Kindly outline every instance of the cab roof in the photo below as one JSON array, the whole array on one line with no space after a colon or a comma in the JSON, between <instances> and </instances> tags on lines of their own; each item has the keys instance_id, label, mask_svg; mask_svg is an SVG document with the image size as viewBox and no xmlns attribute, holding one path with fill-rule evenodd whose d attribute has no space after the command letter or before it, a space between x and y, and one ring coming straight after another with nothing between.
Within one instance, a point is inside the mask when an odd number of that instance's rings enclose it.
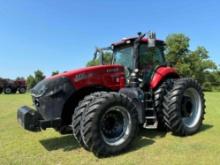
<instances>
[{"instance_id":1,"label":"cab roof","mask_svg":"<svg viewBox=\"0 0 220 165\"><path fill-rule=\"evenodd\" d=\"M126 44L128 44L126 43L130 41L132 44L135 40L136 39L138 38L136 37L128 37L130 38L125 38L118 42L113 43L112 46L120 46ZM165 45L164 41L157 39L156 38L156 43L160 45ZM141 42L146 43L148 42L148 38L142 38Z\"/></svg>"}]
</instances>

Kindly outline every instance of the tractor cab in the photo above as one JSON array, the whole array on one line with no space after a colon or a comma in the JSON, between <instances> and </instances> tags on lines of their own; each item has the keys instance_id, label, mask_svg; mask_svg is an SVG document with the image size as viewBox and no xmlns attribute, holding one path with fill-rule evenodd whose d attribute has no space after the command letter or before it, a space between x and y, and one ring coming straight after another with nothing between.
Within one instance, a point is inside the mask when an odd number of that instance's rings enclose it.
<instances>
[{"instance_id":1,"label":"tractor cab","mask_svg":"<svg viewBox=\"0 0 220 165\"><path fill-rule=\"evenodd\" d=\"M133 72L139 72L139 78L141 78L142 79L144 84L148 84L149 83L154 71L157 67L165 65L166 63L164 55L164 42L156 39L154 33L153 36L155 38L150 38L153 35L150 33L148 37L148 38L144 38L144 35L140 34L139 33L139 37L125 39L118 43L113 44L113 60L112 64L119 64L124 66L126 71L127 78L129 78Z\"/></svg>"},{"instance_id":2,"label":"tractor cab","mask_svg":"<svg viewBox=\"0 0 220 165\"><path fill-rule=\"evenodd\" d=\"M159 66L163 66L167 64L166 63L164 55L164 42L160 40L156 40L156 38L155 33L149 33L148 38L144 38L144 34L139 33L138 37L129 38L125 38L120 41L121 42L113 43L111 47L103 48L96 48L96 51L94 55L94 59L98 59L96 58L99 57L99 63L103 65L110 64L118 64L124 66L127 83L128 85L130 79L133 72L137 72L138 70L139 78L143 80L143 85L148 85L151 79L154 72Z\"/></svg>"}]
</instances>

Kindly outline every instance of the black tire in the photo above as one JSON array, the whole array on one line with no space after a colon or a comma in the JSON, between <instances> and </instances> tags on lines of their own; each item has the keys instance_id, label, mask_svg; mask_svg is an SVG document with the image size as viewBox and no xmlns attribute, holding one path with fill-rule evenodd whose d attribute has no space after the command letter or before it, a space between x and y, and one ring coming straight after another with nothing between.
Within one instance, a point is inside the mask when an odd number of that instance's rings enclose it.
<instances>
[{"instance_id":1,"label":"black tire","mask_svg":"<svg viewBox=\"0 0 220 165\"><path fill-rule=\"evenodd\" d=\"M95 99L89 106L83 114L82 128L82 137L84 142L93 153L98 157L102 157L116 154L126 149L131 143L134 139L137 134L138 126L138 120L137 113L135 107L130 98L120 93L110 92Z\"/></svg>"},{"instance_id":2,"label":"black tire","mask_svg":"<svg viewBox=\"0 0 220 165\"><path fill-rule=\"evenodd\" d=\"M3 88L0 87L0 95L3 91Z\"/></svg>"},{"instance_id":3,"label":"black tire","mask_svg":"<svg viewBox=\"0 0 220 165\"><path fill-rule=\"evenodd\" d=\"M176 81L175 82L173 88L164 98L163 107L163 111L165 115L164 118L166 124L170 129L174 135L181 136L191 135L199 131L203 121L205 112L205 101L203 92L200 86L197 81L194 80L189 78L183 78Z\"/></svg>"},{"instance_id":4,"label":"black tire","mask_svg":"<svg viewBox=\"0 0 220 165\"><path fill-rule=\"evenodd\" d=\"M8 87L4 88L4 93L7 94L11 94L12 92L12 88Z\"/></svg>"},{"instance_id":5,"label":"black tire","mask_svg":"<svg viewBox=\"0 0 220 165\"><path fill-rule=\"evenodd\" d=\"M24 87L20 87L18 90L18 91L20 94L24 94L26 92L26 88Z\"/></svg>"},{"instance_id":6,"label":"black tire","mask_svg":"<svg viewBox=\"0 0 220 165\"><path fill-rule=\"evenodd\" d=\"M174 80L172 79L168 79L164 81L154 92L154 101L156 113L157 113L158 125L157 129L160 131L167 131L168 129L165 123L164 119L164 115L162 110L163 108L163 101L164 97L171 88L172 90Z\"/></svg>"},{"instance_id":7,"label":"black tire","mask_svg":"<svg viewBox=\"0 0 220 165\"><path fill-rule=\"evenodd\" d=\"M81 127L82 115L83 113L91 102L97 97L99 97L99 96L104 94L107 92L97 92L93 93L87 96L81 101L79 103L77 107L75 108L74 113L72 117L72 126L73 134L75 138L84 149L89 150L89 149L84 143L81 136Z\"/></svg>"}]
</instances>

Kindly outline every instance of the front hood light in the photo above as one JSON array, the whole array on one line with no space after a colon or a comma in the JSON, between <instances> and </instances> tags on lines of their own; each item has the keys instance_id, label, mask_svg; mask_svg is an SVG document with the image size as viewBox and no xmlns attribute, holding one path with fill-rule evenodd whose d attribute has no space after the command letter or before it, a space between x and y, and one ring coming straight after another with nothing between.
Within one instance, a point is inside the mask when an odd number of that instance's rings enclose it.
<instances>
[{"instance_id":1,"label":"front hood light","mask_svg":"<svg viewBox=\"0 0 220 165\"><path fill-rule=\"evenodd\" d=\"M52 89L45 94L47 96L52 96L62 91L62 87L60 87Z\"/></svg>"},{"instance_id":2,"label":"front hood light","mask_svg":"<svg viewBox=\"0 0 220 165\"><path fill-rule=\"evenodd\" d=\"M63 78L55 78L53 79L45 79L39 82L31 91L32 96L36 97L47 96L51 96L56 94L62 91L65 86L67 80Z\"/></svg>"},{"instance_id":3,"label":"front hood light","mask_svg":"<svg viewBox=\"0 0 220 165\"><path fill-rule=\"evenodd\" d=\"M39 89L38 90L34 88L32 89L31 90L31 95L35 97L40 97L44 95L46 93L47 89L45 85L44 85Z\"/></svg>"}]
</instances>

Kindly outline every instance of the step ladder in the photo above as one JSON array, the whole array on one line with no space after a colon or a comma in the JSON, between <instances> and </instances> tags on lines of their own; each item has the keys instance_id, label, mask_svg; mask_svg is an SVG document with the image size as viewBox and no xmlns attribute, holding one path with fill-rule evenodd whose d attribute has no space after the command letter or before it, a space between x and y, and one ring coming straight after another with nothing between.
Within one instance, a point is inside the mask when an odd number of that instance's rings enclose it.
<instances>
[{"instance_id":1,"label":"step ladder","mask_svg":"<svg viewBox=\"0 0 220 165\"><path fill-rule=\"evenodd\" d=\"M158 125L157 116L154 105L153 92L151 89L150 91L148 91L144 93L145 95L144 103L145 109L145 122L143 127L149 129L156 129Z\"/></svg>"}]
</instances>

